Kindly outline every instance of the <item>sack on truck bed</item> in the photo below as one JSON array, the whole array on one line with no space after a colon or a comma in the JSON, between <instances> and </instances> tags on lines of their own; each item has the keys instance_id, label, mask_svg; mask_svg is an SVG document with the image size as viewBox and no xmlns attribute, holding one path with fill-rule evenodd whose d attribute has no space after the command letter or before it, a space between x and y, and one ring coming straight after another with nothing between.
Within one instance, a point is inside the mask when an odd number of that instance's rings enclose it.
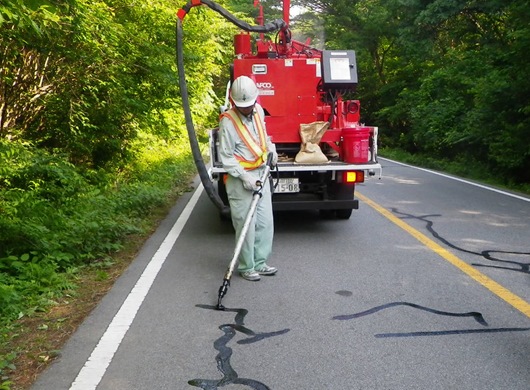
<instances>
[{"instance_id":1,"label":"sack on truck bed","mask_svg":"<svg viewBox=\"0 0 530 390\"><path fill-rule=\"evenodd\" d=\"M318 121L308 124L301 124L300 126L301 148L295 158L295 163L304 164L317 164L328 163L329 161L322 151L319 145L320 141L327 130L329 126L329 122L325 121Z\"/></svg>"}]
</instances>

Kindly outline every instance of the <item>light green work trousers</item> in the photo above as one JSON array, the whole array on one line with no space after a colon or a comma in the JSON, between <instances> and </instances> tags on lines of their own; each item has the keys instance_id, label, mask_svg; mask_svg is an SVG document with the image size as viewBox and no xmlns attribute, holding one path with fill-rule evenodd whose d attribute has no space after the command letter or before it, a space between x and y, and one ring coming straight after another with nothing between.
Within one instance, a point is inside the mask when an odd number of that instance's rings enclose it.
<instances>
[{"instance_id":1,"label":"light green work trousers","mask_svg":"<svg viewBox=\"0 0 530 390\"><path fill-rule=\"evenodd\" d=\"M266 261L269 257L272 251L272 247L274 231L274 225L271 198L271 191L269 179L264 184L262 195L257 205L256 211L251 222L242 246L238 261L238 272L244 272L260 268ZM238 241L252 202L253 196L253 191L246 190L243 186L242 181L229 175L226 184L226 189L231 211L231 217L235 232L236 246ZM265 168L260 168L249 172L258 180L263 173Z\"/></svg>"}]
</instances>

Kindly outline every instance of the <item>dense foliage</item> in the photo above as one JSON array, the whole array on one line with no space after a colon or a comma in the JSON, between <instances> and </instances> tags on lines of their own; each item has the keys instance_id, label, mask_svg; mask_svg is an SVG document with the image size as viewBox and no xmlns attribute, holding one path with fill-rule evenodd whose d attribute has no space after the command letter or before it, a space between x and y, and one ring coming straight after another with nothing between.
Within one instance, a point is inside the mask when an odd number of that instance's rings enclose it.
<instances>
[{"instance_id":1,"label":"dense foliage","mask_svg":"<svg viewBox=\"0 0 530 390\"><path fill-rule=\"evenodd\" d=\"M93 264L107 264L128 236L148 227L144 222L152 209L167 202L170 195L186 189L195 169L189 148L175 64L175 14L181 4L166 0L143 1L109 0L0 0L0 330L14 319L44 309L65 291L74 288L77 269ZM199 137L216 121L220 100L214 92L226 83L227 63L231 54L232 26L215 13L204 9L193 9L194 16L185 20L185 41L184 50L191 107ZM7 368L14 354L0 355L0 388ZM6 334L0 331L0 347Z\"/></svg>"},{"instance_id":2,"label":"dense foliage","mask_svg":"<svg viewBox=\"0 0 530 390\"><path fill-rule=\"evenodd\" d=\"M0 10L1 47L0 120L0 229L1 275L13 273L22 255L28 261L53 260L63 270L75 260L92 259L113 248L114 239L133 228L113 215L123 204L112 205L107 197L122 197L123 201L139 195L134 186L147 180L134 177L147 168L139 168L149 149L161 159L156 164L164 164L163 158L176 160L182 156L172 156L165 152L187 144L175 67L175 9L173 3L165 0L133 3L122 0L95 2L84 0L31 1L14 0L2 4ZM213 14L207 16L198 11L198 17L188 22L186 31L191 38L185 48L193 113L199 134L216 118L216 98L213 87L224 69L231 33L223 33L229 27ZM202 33L214 24L225 39ZM153 202L146 193L137 206L127 205L138 210ZM85 210L92 210L93 215L85 215ZM184 147L178 153L189 154Z\"/></svg>"},{"instance_id":3,"label":"dense foliage","mask_svg":"<svg viewBox=\"0 0 530 390\"><path fill-rule=\"evenodd\" d=\"M359 94L362 100L365 121L380 127L382 147L402 148L408 152L439 159L457 160L471 169L475 166L515 183L529 183L530 179L530 85L526 79L530 71L530 8L525 0L452 1L437 0L292 0L311 11L302 18L324 19L326 47L357 50L360 78Z\"/></svg>"}]
</instances>

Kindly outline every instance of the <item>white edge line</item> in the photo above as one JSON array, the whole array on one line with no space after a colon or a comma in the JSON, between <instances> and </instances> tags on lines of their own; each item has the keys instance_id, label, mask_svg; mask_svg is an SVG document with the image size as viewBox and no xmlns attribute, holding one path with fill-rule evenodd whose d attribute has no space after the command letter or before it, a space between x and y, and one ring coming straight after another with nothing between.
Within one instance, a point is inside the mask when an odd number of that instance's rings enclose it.
<instances>
[{"instance_id":1,"label":"white edge line","mask_svg":"<svg viewBox=\"0 0 530 390\"><path fill-rule=\"evenodd\" d=\"M530 198L528 198L511 193L496 189L495 188L479 184L472 182L456 177L444 174L438 172L423 168L407 164L393 160L387 158L379 157L380 159L385 160L404 166L431 173L437 175L457 181L469 184L480 188L489 190L498 193L522 200L530 203Z\"/></svg>"},{"instance_id":2,"label":"white edge line","mask_svg":"<svg viewBox=\"0 0 530 390\"><path fill-rule=\"evenodd\" d=\"M192 197L150 261L110 324L72 384L69 390L87 390L96 389L103 377L114 356L137 313L174 244L179 236L202 192L203 187L199 185Z\"/></svg>"}]
</instances>

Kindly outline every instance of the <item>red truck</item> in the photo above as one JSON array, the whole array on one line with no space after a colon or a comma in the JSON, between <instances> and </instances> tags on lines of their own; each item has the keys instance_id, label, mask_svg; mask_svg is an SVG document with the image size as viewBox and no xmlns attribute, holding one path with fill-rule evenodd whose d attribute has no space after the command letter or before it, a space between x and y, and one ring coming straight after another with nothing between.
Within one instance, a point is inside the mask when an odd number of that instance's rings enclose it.
<instances>
[{"instance_id":1,"label":"red truck","mask_svg":"<svg viewBox=\"0 0 530 390\"><path fill-rule=\"evenodd\" d=\"M358 206L358 200L354 198L355 184L364 182L366 176L381 175L381 166L377 160L377 146L378 128L361 124L359 100L347 100L342 96L354 94L358 81L355 51L351 50L320 50L292 39L289 24L290 0L283 0L283 23L274 24L278 29L274 39L267 39L264 30L240 24L243 30L234 37L234 59L230 69L230 81L244 74L254 80L259 90L258 103L264 108L267 131L275 144L280 158L277 167L273 172L275 187L273 195L273 210L318 210L325 216L335 216L340 219L348 219ZM217 182L217 192L224 204L228 205L223 178L226 174L218 158L218 130L210 130L210 179ZM225 15L225 11L209 0L192 0L179 16L181 20L192 6L204 4ZM259 0L254 0L254 5L260 8L259 24L269 31L271 27L264 23L263 12ZM251 35L257 30L256 36ZM225 108L229 105L228 99Z\"/></svg>"}]
</instances>

